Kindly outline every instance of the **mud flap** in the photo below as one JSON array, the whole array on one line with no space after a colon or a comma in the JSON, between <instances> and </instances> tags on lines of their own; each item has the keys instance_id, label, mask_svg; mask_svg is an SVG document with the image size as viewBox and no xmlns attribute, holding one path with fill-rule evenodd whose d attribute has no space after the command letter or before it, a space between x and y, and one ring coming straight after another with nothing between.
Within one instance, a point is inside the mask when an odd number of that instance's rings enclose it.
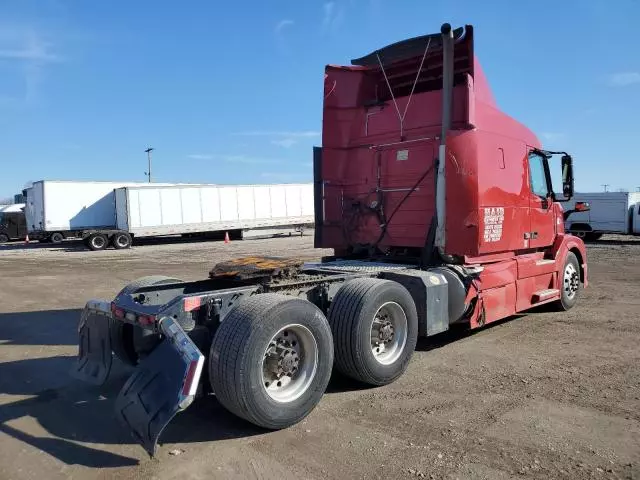
<instances>
[{"instance_id":1,"label":"mud flap","mask_svg":"<svg viewBox=\"0 0 640 480\"><path fill-rule=\"evenodd\" d=\"M150 354L141 361L118 395L115 405L117 418L128 428L135 439L141 444L151 457L155 455L158 438L166 426L178 412L187 408L194 399L204 362L204 357L193 342L173 319L167 317L161 321L160 326L165 338Z\"/></svg>"},{"instance_id":2,"label":"mud flap","mask_svg":"<svg viewBox=\"0 0 640 480\"><path fill-rule=\"evenodd\" d=\"M109 327L111 319L110 306L109 302L93 300L87 302L81 316L78 328L79 340L79 348L77 360L71 372L73 377L94 385L102 385L108 377L112 364L112 356Z\"/></svg>"}]
</instances>

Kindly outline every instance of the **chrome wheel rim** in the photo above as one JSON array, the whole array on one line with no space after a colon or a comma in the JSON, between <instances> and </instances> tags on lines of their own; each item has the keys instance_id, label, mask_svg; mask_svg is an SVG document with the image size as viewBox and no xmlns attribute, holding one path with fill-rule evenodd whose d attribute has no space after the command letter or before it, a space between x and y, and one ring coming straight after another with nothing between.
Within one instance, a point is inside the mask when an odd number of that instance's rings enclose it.
<instances>
[{"instance_id":1,"label":"chrome wheel rim","mask_svg":"<svg viewBox=\"0 0 640 480\"><path fill-rule=\"evenodd\" d=\"M318 347L315 337L307 327L299 324L291 324L282 328L273 336L265 350L262 363L262 381L264 390L270 398L281 403L288 403L294 401L307 391L315 377L318 365Z\"/></svg>"},{"instance_id":2,"label":"chrome wheel rim","mask_svg":"<svg viewBox=\"0 0 640 480\"><path fill-rule=\"evenodd\" d=\"M579 275L574 265L570 263L565 268L563 278L563 287L567 297L571 299L575 296L578 290L579 286Z\"/></svg>"},{"instance_id":3,"label":"chrome wheel rim","mask_svg":"<svg viewBox=\"0 0 640 480\"><path fill-rule=\"evenodd\" d=\"M408 323L406 315L402 307L397 302L386 302L377 311L372 321L370 337L371 341L371 349L374 357L377 362L383 365L389 365L394 363L401 355L406 345L408 332Z\"/></svg>"},{"instance_id":4,"label":"chrome wheel rim","mask_svg":"<svg viewBox=\"0 0 640 480\"><path fill-rule=\"evenodd\" d=\"M128 245L128 241L125 235L120 235L116 237L116 242L119 247L125 247Z\"/></svg>"},{"instance_id":5,"label":"chrome wheel rim","mask_svg":"<svg viewBox=\"0 0 640 480\"><path fill-rule=\"evenodd\" d=\"M97 248L101 248L104 246L105 242L103 238L101 237L94 237L92 240L92 242L93 246Z\"/></svg>"}]
</instances>

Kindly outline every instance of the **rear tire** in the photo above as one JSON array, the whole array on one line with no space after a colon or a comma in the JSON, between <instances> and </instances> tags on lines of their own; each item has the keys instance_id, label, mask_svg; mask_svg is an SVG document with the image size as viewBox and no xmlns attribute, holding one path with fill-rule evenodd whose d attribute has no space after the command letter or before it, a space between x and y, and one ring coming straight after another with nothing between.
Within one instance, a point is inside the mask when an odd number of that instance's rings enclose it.
<instances>
[{"instance_id":1,"label":"rear tire","mask_svg":"<svg viewBox=\"0 0 640 480\"><path fill-rule=\"evenodd\" d=\"M416 346L418 333L418 320L416 307L412 297L405 287L396 282L373 278L360 278L345 283L338 291L331 305L328 317L334 339L336 368L346 376L371 385L379 386L392 383L405 372Z\"/></svg>"},{"instance_id":2,"label":"rear tire","mask_svg":"<svg viewBox=\"0 0 640 480\"><path fill-rule=\"evenodd\" d=\"M132 242L132 238L130 234L126 232L119 232L114 234L111 240L111 243L115 249L127 249L131 247Z\"/></svg>"},{"instance_id":3,"label":"rear tire","mask_svg":"<svg viewBox=\"0 0 640 480\"><path fill-rule=\"evenodd\" d=\"M64 240L64 236L63 234L58 232L55 232L51 234L49 238L49 242L53 244L60 244Z\"/></svg>"},{"instance_id":4,"label":"rear tire","mask_svg":"<svg viewBox=\"0 0 640 480\"><path fill-rule=\"evenodd\" d=\"M232 413L258 426L269 429L282 429L298 423L314 409L324 394L332 372L333 358L333 348L330 328L324 314L308 300L276 294L268 293L248 298L233 308L222 321L215 335L210 349L209 362L209 378L212 389L221 404Z\"/></svg>"},{"instance_id":5,"label":"rear tire","mask_svg":"<svg viewBox=\"0 0 640 480\"><path fill-rule=\"evenodd\" d=\"M89 236L87 240L87 245L90 250L95 251L104 250L108 245L108 240L105 234L98 233L94 233Z\"/></svg>"},{"instance_id":6,"label":"rear tire","mask_svg":"<svg viewBox=\"0 0 640 480\"><path fill-rule=\"evenodd\" d=\"M118 320L112 318L110 321L110 333L112 350L116 357L124 363L131 366L136 366L142 358L152 351L156 347L160 340L158 336L155 332ZM127 285L119 292L117 296L124 294L130 294L141 288L156 285L182 282L182 280L160 275L142 277Z\"/></svg>"},{"instance_id":7,"label":"rear tire","mask_svg":"<svg viewBox=\"0 0 640 480\"><path fill-rule=\"evenodd\" d=\"M568 252L562 269L559 273L559 286L561 293L561 299L554 303L556 310L563 311L568 311L576 304L582 287L580 277L580 265L576 255L572 252Z\"/></svg>"},{"instance_id":8,"label":"rear tire","mask_svg":"<svg viewBox=\"0 0 640 480\"><path fill-rule=\"evenodd\" d=\"M133 293L137 290L143 288L151 286L175 283L183 283L183 280L172 277L161 275L150 275L148 276L141 277L132 282L128 284L119 292L117 296L124 294L129 294Z\"/></svg>"}]
</instances>

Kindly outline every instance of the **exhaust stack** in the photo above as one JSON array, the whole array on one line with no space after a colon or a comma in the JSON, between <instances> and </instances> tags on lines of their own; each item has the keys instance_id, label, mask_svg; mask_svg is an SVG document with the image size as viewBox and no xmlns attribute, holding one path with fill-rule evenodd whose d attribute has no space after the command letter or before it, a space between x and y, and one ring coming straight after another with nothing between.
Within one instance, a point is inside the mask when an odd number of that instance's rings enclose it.
<instances>
[{"instance_id":1,"label":"exhaust stack","mask_svg":"<svg viewBox=\"0 0 640 480\"><path fill-rule=\"evenodd\" d=\"M441 255L445 255L446 233L445 235L446 217L446 138L447 133L450 128L453 84L454 64L454 41L453 32L450 24L444 23L441 28L443 55L443 75L442 98L442 126L438 157L438 168L436 184L436 208L437 224L435 238L435 245Z\"/></svg>"}]
</instances>

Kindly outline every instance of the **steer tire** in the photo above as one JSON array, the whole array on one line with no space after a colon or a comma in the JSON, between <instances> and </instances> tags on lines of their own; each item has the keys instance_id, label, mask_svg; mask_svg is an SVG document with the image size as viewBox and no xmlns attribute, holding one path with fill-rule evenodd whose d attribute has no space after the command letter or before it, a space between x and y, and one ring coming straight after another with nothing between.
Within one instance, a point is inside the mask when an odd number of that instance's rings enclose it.
<instances>
[{"instance_id":1,"label":"steer tire","mask_svg":"<svg viewBox=\"0 0 640 480\"><path fill-rule=\"evenodd\" d=\"M580 264L575 254L572 251L568 252L562 269L558 274L558 281L561 294L561 299L553 303L553 307L558 311L567 311L574 307L580 295L582 288L582 284L580 278Z\"/></svg>"},{"instance_id":2,"label":"steer tire","mask_svg":"<svg viewBox=\"0 0 640 480\"><path fill-rule=\"evenodd\" d=\"M9 239L8 235L1 233L0 234L0 243L5 243L9 241Z\"/></svg>"},{"instance_id":3,"label":"steer tire","mask_svg":"<svg viewBox=\"0 0 640 480\"><path fill-rule=\"evenodd\" d=\"M362 278L349 281L342 285L333 299L328 316L334 339L336 369L347 376L364 383L376 386L380 386L392 383L405 372L416 346L418 333L418 318L415 303L406 288L397 282L373 278ZM374 321L378 316L379 311L394 323L394 336L377 351L372 339ZM386 320L382 319L375 325L382 325ZM382 331L377 326L376 331Z\"/></svg>"},{"instance_id":4,"label":"steer tire","mask_svg":"<svg viewBox=\"0 0 640 480\"><path fill-rule=\"evenodd\" d=\"M149 353L156 347L160 340L155 332L141 328L142 327L111 318L110 321L110 332L111 348L116 357L124 363L131 366L136 366L143 357ZM132 293L141 288L157 285L182 282L182 280L160 275L142 277L127 285L120 291L118 295Z\"/></svg>"},{"instance_id":5,"label":"steer tire","mask_svg":"<svg viewBox=\"0 0 640 480\"><path fill-rule=\"evenodd\" d=\"M221 323L211 345L209 359L209 378L212 390L221 404L232 413L260 427L272 430L283 429L300 422L314 409L321 399L329 382L332 371L333 353L331 331L325 316L315 305L304 299L269 293L265 293L243 300L230 311ZM279 368L281 362L276 355L270 357L265 350L271 346L290 339L299 349L297 371L281 377L282 381L274 379L269 363ZM286 398L288 387L296 385L297 391Z\"/></svg>"}]
</instances>

